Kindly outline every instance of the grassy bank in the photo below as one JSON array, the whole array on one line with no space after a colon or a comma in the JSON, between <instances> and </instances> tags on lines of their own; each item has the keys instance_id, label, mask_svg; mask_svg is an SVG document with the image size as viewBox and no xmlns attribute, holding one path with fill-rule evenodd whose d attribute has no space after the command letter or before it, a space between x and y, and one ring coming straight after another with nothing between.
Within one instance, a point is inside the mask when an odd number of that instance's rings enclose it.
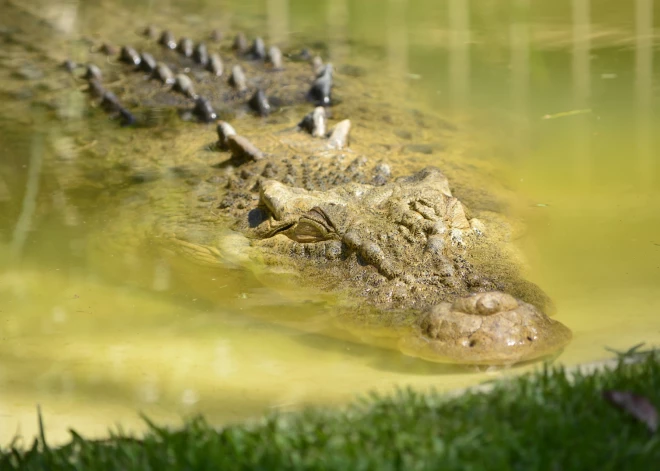
<instances>
[{"instance_id":1,"label":"grassy bank","mask_svg":"<svg viewBox=\"0 0 660 471\"><path fill-rule=\"evenodd\" d=\"M88 441L74 432L69 444L56 449L47 447L47 436L37 440L29 450L14 447L0 451L0 469L51 470L190 470L205 469L250 470L254 469L395 470L466 470L470 469L507 470L592 470L655 469L660 461L660 434L650 432L648 425L609 403L602 395L606 390L629 391L644 396L653 404L660 405L660 358L657 353L636 364L619 363L616 367L589 374L567 374L562 368L548 368L506 383L497 383L489 392L472 392L453 398L404 390L388 397L370 397L356 402L341 411L314 409L294 414L269 416L248 425L233 425L217 431L200 418L190 421L182 430L169 430L152 424L147 435L139 439L117 434L105 441Z\"/></svg>"}]
</instances>

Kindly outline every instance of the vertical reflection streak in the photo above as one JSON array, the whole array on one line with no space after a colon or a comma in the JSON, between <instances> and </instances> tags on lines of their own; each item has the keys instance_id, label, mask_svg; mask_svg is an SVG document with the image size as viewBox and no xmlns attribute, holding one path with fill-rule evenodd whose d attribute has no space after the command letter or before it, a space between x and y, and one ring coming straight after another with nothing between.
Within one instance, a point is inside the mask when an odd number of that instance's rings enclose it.
<instances>
[{"instance_id":1,"label":"vertical reflection streak","mask_svg":"<svg viewBox=\"0 0 660 471\"><path fill-rule=\"evenodd\" d=\"M269 38L269 42L272 44L283 45L286 41L287 36L289 29L289 0L267 0L267 18Z\"/></svg>"},{"instance_id":2,"label":"vertical reflection streak","mask_svg":"<svg viewBox=\"0 0 660 471\"><path fill-rule=\"evenodd\" d=\"M348 53L348 14L349 16L348 0L328 0L327 7L327 25L329 29L329 51L331 59L336 62L341 63L345 63Z\"/></svg>"},{"instance_id":3,"label":"vertical reflection streak","mask_svg":"<svg viewBox=\"0 0 660 471\"><path fill-rule=\"evenodd\" d=\"M515 117L514 128L513 132L516 158L520 160L524 156L529 154L529 116L530 62L529 28L527 19L529 8L529 0L517 0L514 19L510 26L511 82L511 90L512 108Z\"/></svg>"},{"instance_id":4,"label":"vertical reflection streak","mask_svg":"<svg viewBox=\"0 0 660 471\"><path fill-rule=\"evenodd\" d=\"M10 249L11 256L15 259L19 259L26 241L27 235L30 230L33 218L36 208L36 202L39 190L39 184L44 148L43 135L39 133L35 133L32 137L29 167L25 193L20 214L13 233Z\"/></svg>"},{"instance_id":5,"label":"vertical reflection streak","mask_svg":"<svg viewBox=\"0 0 660 471\"><path fill-rule=\"evenodd\" d=\"M591 31L590 0L572 0L573 22L573 49L572 66L573 88L573 99L574 109L578 110L589 108L590 92L590 52L591 46L590 35ZM588 184L591 179L592 168L591 155L591 129L590 122L591 116L588 112L576 116L576 124L574 128L575 158L575 183L581 186Z\"/></svg>"},{"instance_id":6,"label":"vertical reflection streak","mask_svg":"<svg viewBox=\"0 0 660 471\"><path fill-rule=\"evenodd\" d=\"M652 39L653 31L653 0L636 0L636 42L635 71L636 79L635 84L636 106L637 153L638 159L637 169L639 182L645 187L649 187L653 183L655 171L652 154L652 130L653 112L652 102L653 98L652 87L653 61Z\"/></svg>"},{"instance_id":7,"label":"vertical reflection streak","mask_svg":"<svg viewBox=\"0 0 660 471\"><path fill-rule=\"evenodd\" d=\"M390 76L393 79L397 94L405 93L405 78L408 72L408 35L406 19L407 0L389 0L388 5L387 51Z\"/></svg>"},{"instance_id":8,"label":"vertical reflection streak","mask_svg":"<svg viewBox=\"0 0 660 471\"><path fill-rule=\"evenodd\" d=\"M468 0L449 0L448 11L450 33L449 38L450 43L449 60L449 74L450 96L451 104L455 111L466 106L468 100L470 73L470 59L469 55L470 29L469 18L470 6Z\"/></svg>"}]
</instances>

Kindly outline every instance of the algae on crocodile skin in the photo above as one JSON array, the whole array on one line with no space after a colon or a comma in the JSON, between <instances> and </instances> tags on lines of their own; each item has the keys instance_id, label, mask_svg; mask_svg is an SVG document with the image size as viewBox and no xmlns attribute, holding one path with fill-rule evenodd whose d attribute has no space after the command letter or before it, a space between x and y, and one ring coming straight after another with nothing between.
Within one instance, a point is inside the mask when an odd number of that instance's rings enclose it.
<instances>
[{"instance_id":1,"label":"algae on crocodile skin","mask_svg":"<svg viewBox=\"0 0 660 471\"><path fill-rule=\"evenodd\" d=\"M285 247L279 254L260 254L267 243L242 244L233 254L222 249L224 234L231 218L244 219L246 210L254 206L262 169L257 168L256 181L243 166L234 170L229 154L217 152L212 126L184 121L162 123L157 120L135 129L122 129L111 123L93 101L77 120L90 122L73 128L65 123L51 144L57 149L62 139L69 139L77 150L70 159L49 159L49 169L69 194L96 187L100 209L89 217L95 230L88 239L88 260L112 277L121 279L127 271L150 286L153 273L168 273L206 298L213 289L203 282L205 271L195 265L226 270L229 259L240 260L244 268L252 268L258 276L268 271L254 263L257 258L281 272L281 267L300 274L302 279L332 291L346 291L346 269L329 263L322 267L293 257ZM431 164L443 168L472 217L486 221L486 243L474 243L475 249L465 257L474 264L476 274L493 278L487 289L505 289L543 308L549 304L536 286L520 282L521 259L511 244L513 226L497 212L506 208L508 193L493 183L484 162L468 157L471 145L464 132L434 112L424 112L401 105L389 97L380 76L373 71L358 74L340 66L336 81L339 98L332 110L333 123L348 117L355 123L349 149L332 154L323 143L295 130L304 109L295 99L265 119L236 112L235 127L273 160L302 157L319 152L329 160L361 161L367 155L374 166L381 160L388 164L387 177L406 176ZM136 105L135 109L182 106L187 99L164 92L161 86L115 62L109 60L101 66L109 85L123 91L122 100ZM400 316L395 309L383 311L379 316L353 316L353 324L361 324L356 330L391 331L386 337L397 336L399 330L408 330L408 315ZM297 87L291 96L299 96L308 85L312 71L293 63L280 74L285 83ZM52 69L59 52L44 45L43 54L52 67L45 75L59 76L59 81L85 87L80 75ZM443 284L428 299L466 294L465 289ZM152 39L135 36L133 44L166 54ZM249 182L243 195L226 190L240 185L236 174ZM86 59L99 61L98 42L93 40ZM115 42L121 38L110 26L102 41ZM56 110L63 105L47 96L44 101ZM232 109L241 107L234 94L228 95ZM346 315L333 317L334 325L350 320ZM374 291L367 285L360 292L368 299ZM231 200L225 206L217 204L226 192ZM374 219L372 233L382 232L380 222ZM402 259L400 263L417 264L415 257ZM411 308L418 311L428 306L429 301Z\"/></svg>"}]
</instances>

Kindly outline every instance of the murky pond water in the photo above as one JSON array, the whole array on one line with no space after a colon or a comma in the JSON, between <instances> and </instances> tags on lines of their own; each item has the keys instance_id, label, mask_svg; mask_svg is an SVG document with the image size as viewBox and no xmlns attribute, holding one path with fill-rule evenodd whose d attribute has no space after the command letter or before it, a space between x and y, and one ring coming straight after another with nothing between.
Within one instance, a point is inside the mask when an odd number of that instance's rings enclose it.
<instances>
[{"instance_id":1,"label":"murky pond water","mask_svg":"<svg viewBox=\"0 0 660 471\"><path fill-rule=\"evenodd\" d=\"M66 2L25 5L20 27L34 30L34 40L66 45L59 58L85 56L84 48L68 40L84 36L120 42L146 23L167 25L192 35L215 28L260 30L283 46L311 37L332 61L370 69L364 78L391 91L388 98L402 107L439 110L461 130L458 138L430 130L418 144L429 144L428 162L461 156L487 168L494 184L507 188L509 217L525 221L526 233L517 241L529 260L529 278L547 290L558 308L555 317L573 329L574 339L559 358L568 365L607 357L606 347L626 349L638 343L660 345L660 165L658 161L659 42L657 6L651 0L619 1L509 2L327 0L321 2L266 0L259 2L227 2L212 7L203 2L185 5L120 2L98 6ZM56 89L75 116L53 121L43 107L32 104L34 83L44 79L31 48L5 40L0 51L0 89L3 97L0 124L0 444L19 433L29 438L36 430L36 404L41 405L50 438L62 441L68 427L99 436L116 423L129 430L142 428L138 410L159 421L178 423L182 416L203 411L214 424L245 419L271 409L295 409L307 404L340 404L361 393L407 385L445 390L470 385L509 371L484 373L413 359L400 354L277 325L256 318L315 315L319 308L310 294L286 295L240 269L197 275L195 286L170 280L147 255L132 260L133 271L121 271L130 247L110 245L100 258L88 250L100 233L110 233L130 216L102 183L78 187L72 158L112 134L124 144L146 130L120 130L103 115L87 108L85 97L72 86L68 92ZM2 39L16 24L1 23ZM186 142L165 142L176 153ZM36 23L34 14L49 20L49 27ZM192 126L189 135L214 131Z\"/></svg>"}]
</instances>

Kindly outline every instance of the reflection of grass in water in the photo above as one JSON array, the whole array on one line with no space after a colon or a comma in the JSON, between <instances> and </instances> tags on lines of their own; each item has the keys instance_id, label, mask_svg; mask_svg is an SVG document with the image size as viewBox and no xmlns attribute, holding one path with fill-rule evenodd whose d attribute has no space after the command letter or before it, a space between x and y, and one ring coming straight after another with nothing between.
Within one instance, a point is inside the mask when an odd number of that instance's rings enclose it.
<instances>
[{"instance_id":1,"label":"reflection of grass in water","mask_svg":"<svg viewBox=\"0 0 660 471\"><path fill-rule=\"evenodd\" d=\"M98 469L196 469L198 465L210 469L512 469L654 469L660 455L660 440L650 435L646 427L608 404L602 395L605 390L634 391L658 405L660 398L660 365L655 353L640 364L619 363L617 367L585 375L580 373L569 375L561 368L551 368L505 383L497 383L490 392L469 392L462 396L448 399L438 395L402 390L392 396L373 396L354 403L342 411L311 409L301 413L270 415L254 423L214 430L201 418L189 421L182 430L169 430L150 423L150 429L143 438L137 439L120 432L107 440L89 441L74 432L69 444L57 449L49 449L44 433L28 451L15 447L3 451L0 460L3 469L78 469L83 466Z\"/></svg>"}]
</instances>

